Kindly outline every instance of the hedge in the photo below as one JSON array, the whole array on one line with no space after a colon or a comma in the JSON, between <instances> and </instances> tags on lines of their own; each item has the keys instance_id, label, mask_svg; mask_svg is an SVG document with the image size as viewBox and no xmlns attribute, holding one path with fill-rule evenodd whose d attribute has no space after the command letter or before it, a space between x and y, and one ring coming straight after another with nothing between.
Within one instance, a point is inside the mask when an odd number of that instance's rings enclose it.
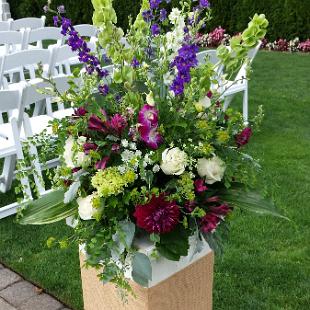
<instances>
[{"instance_id":1,"label":"hedge","mask_svg":"<svg viewBox=\"0 0 310 310\"><path fill-rule=\"evenodd\" d=\"M291 39L297 36L303 40L310 37L310 0L211 0L213 14L213 18L206 30L208 31L220 25L229 33L234 33L242 31L246 26L250 18L256 12L265 14L270 21L270 25L268 33L268 39L273 40L281 37ZM53 0L54 5L61 4L65 4L67 11L67 15L72 19L74 23L90 23L92 15L92 7L91 0ZM42 15L42 8L47 1L45 0L9 0L11 11L13 18L19 18L27 16L38 16ZM128 25L128 15L135 17L139 9L141 0L114 0L114 5L118 15L118 22L121 27L125 29ZM177 5L180 0L172 0L172 5Z\"/></svg>"}]
</instances>

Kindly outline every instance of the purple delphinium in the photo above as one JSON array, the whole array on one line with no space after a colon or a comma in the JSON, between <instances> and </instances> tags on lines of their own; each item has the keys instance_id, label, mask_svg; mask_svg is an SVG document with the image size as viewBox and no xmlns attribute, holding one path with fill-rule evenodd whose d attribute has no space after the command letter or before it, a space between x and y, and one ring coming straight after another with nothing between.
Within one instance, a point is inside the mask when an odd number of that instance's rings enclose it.
<instances>
[{"instance_id":1,"label":"purple delphinium","mask_svg":"<svg viewBox=\"0 0 310 310\"><path fill-rule=\"evenodd\" d=\"M59 17L57 16L53 16L53 23L55 27L58 27L59 19Z\"/></svg>"},{"instance_id":2,"label":"purple delphinium","mask_svg":"<svg viewBox=\"0 0 310 310\"><path fill-rule=\"evenodd\" d=\"M199 2L199 6L202 8L209 8L210 6L210 4L208 0L200 0Z\"/></svg>"},{"instance_id":3,"label":"purple delphinium","mask_svg":"<svg viewBox=\"0 0 310 310\"><path fill-rule=\"evenodd\" d=\"M109 86L106 84L102 84L98 86L98 89L101 95L102 94L104 96L106 96L109 92Z\"/></svg>"},{"instance_id":4,"label":"purple delphinium","mask_svg":"<svg viewBox=\"0 0 310 310\"><path fill-rule=\"evenodd\" d=\"M156 36L160 34L160 29L159 25L155 23L155 25L154 23L151 27L151 32L153 36Z\"/></svg>"},{"instance_id":5,"label":"purple delphinium","mask_svg":"<svg viewBox=\"0 0 310 310\"><path fill-rule=\"evenodd\" d=\"M45 5L43 8L44 13L48 13L49 9L48 5Z\"/></svg>"},{"instance_id":6,"label":"purple delphinium","mask_svg":"<svg viewBox=\"0 0 310 310\"><path fill-rule=\"evenodd\" d=\"M176 96L181 95L184 93L185 84L191 82L190 69L198 65L197 55L198 51L198 47L193 44L183 44L183 46L179 49L178 54L172 63L170 67L176 67L178 72L178 73L171 86L170 85L170 90L172 90Z\"/></svg>"},{"instance_id":7,"label":"purple delphinium","mask_svg":"<svg viewBox=\"0 0 310 310\"><path fill-rule=\"evenodd\" d=\"M162 9L160 10L160 14L159 18L161 22L165 21L167 18L167 10L166 9Z\"/></svg>"},{"instance_id":8,"label":"purple delphinium","mask_svg":"<svg viewBox=\"0 0 310 310\"><path fill-rule=\"evenodd\" d=\"M140 66L140 62L138 61L136 57L133 57L131 64L132 67L134 68L138 68Z\"/></svg>"},{"instance_id":9,"label":"purple delphinium","mask_svg":"<svg viewBox=\"0 0 310 310\"><path fill-rule=\"evenodd\" d=\"M153 11L154 10L158 9L161 2L161 0L149 0L150 7Z\"/></svg>"},{"instance_id":10,"label":"purple delphinium","mask_svg":"<svg viewBox=\"0 0 310 310\"><path fill-rule=\"evenodd\" d=\"M150 10L146 10L142 12L142 16L145 22L149 22L148 23L152 21L154 17L152 11Z\"/></svg>"}]
</instances>

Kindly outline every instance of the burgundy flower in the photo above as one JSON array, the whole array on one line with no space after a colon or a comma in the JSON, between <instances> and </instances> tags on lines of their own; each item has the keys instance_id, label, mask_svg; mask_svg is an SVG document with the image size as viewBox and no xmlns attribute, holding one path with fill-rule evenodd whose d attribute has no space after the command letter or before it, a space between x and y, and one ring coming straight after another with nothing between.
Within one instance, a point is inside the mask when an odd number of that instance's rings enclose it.
<instances>
[{"instance_id":1,"label":"burgundy flower","mask_svg":"<svg viewBox=\"0 0 310 310\"><path fill-rule=\"evenodd\" d=\"M246 127L248 128L243 129L243 131L237 135L236 136L236 142L239 148L240 147L246 145L249 141L252 135L252 129L250 127Z\"/></svg>"},{"instance_id":2,"label":"burgundy flower","mask_svg":"<svg viewBox=\"0 0 310 310\"><path fill-rule=\"evenodd\" d=\"M106 168L107 162L108 162L110 158L108 157L109 156L105 157L96 163L95 166L97 170L104 170Z\"/></svg>"},{"instance_id":3,"label":"burgundy flower","mask_svg":"<svg viewBox=\"0 0 310 310\"><path fill-rule=\"evenodd\" d=\"M207 93L207 97L211 99L213 95L212 91L210 91Z\"/></svg>"},{"instance_id":4,"label":"burgundy flower","mask_svg":"<svg viewBox=\"0 0 310 310\"><path fill-rule=\"evenodd\" d=\"M231 209L228 204L225 204L225 203L218 206L214 206L210 207L211 212L216 215L219 216L226 216L231 210Z\"/></svg>"},{"instance_id":5,"label":"burgundy flower","mask_svg":"<svg viewBox=\"0 0 310 310\"><path fill-rule=\"evenodd\" d=\"M214 197L209 197L206 201L206 202L211 203L215 202L216 203L220 201L220 198L217 196L212 196Z\"/></svg>"},{"instance_id":6,"label":"burgundy flower","mask_svg":"<svg viewBox=\"0 0 310 310\"><path fill-rule=\"evenodd\" d=\"M94 143L86 143L83 145L83 149L85 154L89 154L91 150L95 150L94 151L98 149L98 145Z\"/></svg>"},{"instance_id":7,"label":"burgundy flower","mask_svg":"<svg viewBox=\"0 0 310 310\"><path fill-rule=\"evenodd\" d=\"M142 141L150 148L156 150L162 142L163 141L162 137L157 130L157 127L151 128L149 128L145 126L140 126L139 129L140 136Z\"/></svg>"},{"instance_id":8,"label":"burgundy flower","mask_svg":"<svg viewBox=\"0 0 310 310\"><path fill-rule=\"evenodd\" d=\"M151 199L147 204L141 205L137 205L135 211L134 215L137 221L137 226L145 230L150 233L157 233L161 234L171 232L179 222L180 212L179 208L175 201L168 201L164 192L157 197L154 194Z\"/></svg>"},{"instance_id":9,"label":"burgundy flower","mask_svg":"<svg viewBox=\"0 0 310 310\"><path fill-rule=\"evenodd\" d=\"M126 118L119 114L116 114L108 120L106 124L107 128L113 132L114 133L120 136L125 128L127 127L127 122Z\"/></svg>"},{"instance_id":10,"label":"burgundy flower","mask_svg":"<svg viewBox=\"0 0 310 310\"><path fill-rule=\"evenodd\" d=\"M91 115L88 122L88 129L90 130L97 131L105 133L107 132L107 127L106 129L105 123L102 119L95 115Z\"/></svg>"},{"instance_id":11,"label":"burgundy flower","mask_svg":"<svg viewBox=\"0 0 310 310\"><path fill-rule=\"evenodd\" d=\"M206 214L201 220L201 224L200 222L201 228L201 230L205 233L209 233L214 231L218 225L220 221L220 217L219 219L215 214L211 213L208 214Z\"/></svg>"},{"instance_id":12,"label":"burgundy flower","mask_svg":"<svg viewBox=\"0 0 310 310\"><path fill-rule=\"evenodd\" d=\"M80 170L82 169L80 167L76 167L72 169L72 173L75 173L79 171Z\"/></svg>"},{"instance_id":13,"label":"burgundy flower","mask_svg":"<svg viewBox=\"0 0 310 310\"><path fill-rule=\"evenodd\" d=\"M195 208L196 206L196 202L194 201L186 201L184 205L184 207L187 211L191 213Z\"/></svg>"},{"instance_id":14,"label":"burgundy flower","mask_svg":"<svg viewBox=\"0 0 310 310\"><path fill-rule=\"evenodd\" d=\"M87 111L84 107L80 107L76 109L75 108L74 115L75 116L81 117L86 115Z\"/></svg>"},{"instance_id":15,"label":"burgundy flower","mask_svg":"<svg viewBox=\"0 0 310 310\"><path fill-rule=\"evenodd\" d=\"M138 118L138 122L142 125L146 127L156 127L158 124L158 111L153 107L147 104L143 106L143 108L139 111Z\"/></svg>"},{"instance_id":16,"label":"burgundy flower","mask_svg":"<svg viewBox=\"0 0 310 310\"><path fill-rule=\"evenodd\" d=\"M201 193L206 191L207 189L208 191L208 187L206 185L205 187L205 183L204 179L199 179L194 182L196 192Z\"/></svg>"}]
</instances>

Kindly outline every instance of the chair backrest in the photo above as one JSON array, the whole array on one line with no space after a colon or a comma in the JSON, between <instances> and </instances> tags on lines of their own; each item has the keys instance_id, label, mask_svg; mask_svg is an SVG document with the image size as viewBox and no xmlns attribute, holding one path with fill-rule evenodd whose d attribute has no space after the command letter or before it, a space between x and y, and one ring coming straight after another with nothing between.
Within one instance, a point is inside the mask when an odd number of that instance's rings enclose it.
<instances>
[{"instance_id":1,"label":"chair backrest","mask_svg":"<svg viewBox=\"0 0 310 310\"><path fill-rule=\"evenodd\" d=\"M217 56L217 51L215 50L207 50L197 53L197 57L199 65L207 63L206 62L206 58L209 57L209 59L212 64L214 64L218 63L219 60Z\"/></svg>"},{"instance_id":2,"label":"chair backrest","mask_svg":"<svg viewBox=\"0 0 310 310\"><path fill-rule=\"evenodd\" d=\"M9 31L10 29L10 22L8 21L0 21L0 31Z\"/></svg>"},{"instance_id":3,"label":"chair backrest","mask_svg":"<svg viewBox=\"0 0 310 310\"><path fill-rule=\"evenodd\" d=\"M82 25L78 25L74 26L74 29L78 32L80 36L86 38L84 37L89 38L89 42L87 42L88 46L91 50L93 52L95 52L96 48L97 37L98 33L98 28L95 27L95 26L87 24L80 24Z\"/></svg>"},{"instance_id":4,"label":"chair backrest","mask_svg":"<svg viewBox=\"0 0 310 310\"><path fill-rule=\"evenodd\" d=\"M9 20L10 24L10 30L15 30L15 31L19 30L23 28L28 28L32 29L41 28L45 26L46 17L44 16L40 17L42 18L29 17L16 20L11 19Z\"/></svg>"},{"instance_id":5,"label":"chair backrest","mask_svg":"<svg viewBox=\"0 0 310 310\"><path fill-rule=\"evenodd\" d=\"M20 31L0 31L0 46L4 44L5 48L4 54L8 54L16 51L24 49L25 45L25 30L23 29Z\"/></svg>"},{"instance_id":6,"label":"chair backrest","mask_svg":"<svg viewBox=\"0 0 310 310\"><path fill-rule=\"evenodd\" d=\"M1 113L8 112L11 110L18 109L19 105L20 95L21 94L20 90L0 90L0 111Z\"/></svg>"},{"instance_id":7,"label":"chair backrest","mask_svg":"<svg viewBox=\"0 0 310 310\"><path fill-rule=\"evenodd\" d=\"M64 45L59 47L54 47L53 50L54 57L53 62L55 64L55 68L52 72L54 76L61 74L71 75L70 59L77 56L77 53L72 51L70 47L68 45Z\"/></svg>"},{"instance_id":8,"label":"chair backrest","mask_svg":"<svg viewBox=\"0 0 310 310\"><path fill-rule=\"evenodd\" d=\"M32 29L28 28L26 31L26 49L30 43L31 44L36 43L37 48L43 48L42 40L43 41L49 41L54 40L52 41L57 41L57 45L61 45L63 42L64 38L62 34L60 33L60 29L55 27L41 27L43 28Z\"/></svg>"},{"instance_id":9,"label":"chair backrest","mask_svg":"<svg viewBox=\"0 0 310 310\"><path fill-rule=\"evenodd\" d=\"M0 86L6 86L4 76L5 72L12 70L18 71L15 68L19 68L20 76L20 80L24 81L25 79L24 70L30 70L29 68L30 66L34 72L30 72L30 77L31 79L35 78L35 71L34 69L37 64L41 63L43 66L43 72L47 77L51 71L50 71L53 66L53 56L51 51L47 49L46 50L42 49L36 49L34 50L25 50L16 52L2 57L2 65L0 65Z\"/></svg>"}]
</instances>

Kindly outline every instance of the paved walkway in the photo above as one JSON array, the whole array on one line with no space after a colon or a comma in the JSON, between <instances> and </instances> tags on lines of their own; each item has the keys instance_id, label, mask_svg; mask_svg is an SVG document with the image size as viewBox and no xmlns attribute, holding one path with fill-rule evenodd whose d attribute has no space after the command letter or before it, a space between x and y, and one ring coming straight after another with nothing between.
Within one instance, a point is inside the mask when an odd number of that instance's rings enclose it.
<instances>
[{"instance_id":1,"label":"paved walkway","mask_svg":"<svg viewBox=\"0 0 310 310\"><path fill-rule=\"evenodd\" d=\"M42 292L42 290L36 287L32 284L26 281L21 277L17 274L0 264L0 310L66 310L70 310L67 308L53 297L47 294Z\"/></svg>"}]
</instances>

